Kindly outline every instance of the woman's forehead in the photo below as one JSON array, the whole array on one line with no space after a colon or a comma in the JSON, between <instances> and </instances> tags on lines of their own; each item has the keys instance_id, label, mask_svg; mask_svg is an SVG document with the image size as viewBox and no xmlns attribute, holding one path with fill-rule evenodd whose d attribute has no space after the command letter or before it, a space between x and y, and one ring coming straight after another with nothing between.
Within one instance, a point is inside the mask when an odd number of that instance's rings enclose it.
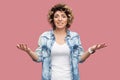
<instances>
[{"instance_id":1,"label":"woman's forehead","mask_svg":"<svg viewBox=\"0 0 120 80\"><path fill-rule=\"evenodd\" d=\"M59 11L59 10L54 13L56 14L65 14L65 12L63 11Z\"/></svg>"}]
</instances>

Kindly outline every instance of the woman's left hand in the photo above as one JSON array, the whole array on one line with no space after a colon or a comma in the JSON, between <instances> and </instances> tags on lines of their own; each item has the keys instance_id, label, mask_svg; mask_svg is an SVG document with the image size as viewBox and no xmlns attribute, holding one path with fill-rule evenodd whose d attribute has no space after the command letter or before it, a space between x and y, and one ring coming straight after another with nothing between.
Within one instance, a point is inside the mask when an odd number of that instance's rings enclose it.
<instances>
[{"instance_id":1,"label":"woman's left hand","mask_svg":"<svg viewBox=\"0 0 120 80\"><path fill-rule=\"evenodd\" d=\"M93 45L91 48L90 46L91 50L97 51L96 50L107 47L107 46L104 42L103 44L99 44Z\"/></svg>"}]
</instances>

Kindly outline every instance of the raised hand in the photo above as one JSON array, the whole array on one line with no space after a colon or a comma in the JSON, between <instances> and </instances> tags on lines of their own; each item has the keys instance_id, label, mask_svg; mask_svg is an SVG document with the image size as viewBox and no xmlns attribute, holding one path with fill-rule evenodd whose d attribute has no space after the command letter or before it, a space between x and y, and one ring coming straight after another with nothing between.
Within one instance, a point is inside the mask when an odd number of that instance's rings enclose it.
<instances>
[{"instance_id":1,"label":"raised hand","mask_svg":"<svg viewBox=\"0 0 120 80\"><path fill-rule=\"evenodd\" d=\"M31 49L27 47L27 44L17 44L17 48L24 51L28 53L32 51Z\"/></svg>"},{"instance_id":2,"label":"raised hand","mask_svg":"<svg viewBox=\"0 0 120 80\"><path fill-rule=\"evenodd\" d=\"M90 48L95 51L99 49L107 47L108 46L104 43L102 44L98 44L94 45L91 47Z\"/></svg>"}]
</instances>

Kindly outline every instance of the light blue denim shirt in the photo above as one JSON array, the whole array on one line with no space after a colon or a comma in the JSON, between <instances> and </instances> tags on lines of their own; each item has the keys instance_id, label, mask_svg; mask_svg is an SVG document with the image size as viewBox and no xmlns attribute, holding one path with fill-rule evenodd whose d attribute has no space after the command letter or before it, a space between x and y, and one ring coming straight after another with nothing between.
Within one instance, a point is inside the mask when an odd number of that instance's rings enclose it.
<instances>
[{"instance_id":1,"label":"light blue denim shirt","mask_svg":"<svg viewBox=\"0 0 120 80\"><path fill-rule=\"evenodd\" d=\"M37 62L42 62L42 80L51 80L51 49L53 45L54 41L55 43L55 38L53 30L49 30L51 31L47 31L41 34L38 41L38 47L35 52L37 52L35 53L39 56L39 60L38 58ZM82 63L83 61L81 60L81 56L83 53L84 52L81 44L80 37L76 32L73 32L69 30L67 30L67 37L66 35L65 40L70 49L70 66L72 74L72 80L80 80L78 63Z\"/></svg>"}]
</instances>

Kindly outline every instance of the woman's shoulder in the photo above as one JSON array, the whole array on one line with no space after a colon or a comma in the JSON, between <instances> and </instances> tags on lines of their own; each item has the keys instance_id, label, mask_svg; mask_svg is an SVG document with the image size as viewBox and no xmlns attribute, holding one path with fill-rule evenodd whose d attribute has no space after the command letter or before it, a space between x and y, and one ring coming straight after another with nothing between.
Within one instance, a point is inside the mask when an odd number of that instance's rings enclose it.
<instances>
[{"instance_id":1,"label":"woman's shoulder","mask_svg":"<svg viewBox=\"0 0 120 80\"><path fill-rule=\"evenodd\" d=\"M49 30L44 32L39 36L41 37L45 37L50 38L51 34L51 32L53 31Z\"/></svg>"},{"instance_id":2,"label":"woman's shoulder","mask_svg":"<svg viewBox=\"0 0 120 80\"><path fill-rule=\"evenodd\" d=\"M77 33L77 32L69 30L69 33L71 37L78 36L80 35Z\"/></svg>"}]
</instances>

